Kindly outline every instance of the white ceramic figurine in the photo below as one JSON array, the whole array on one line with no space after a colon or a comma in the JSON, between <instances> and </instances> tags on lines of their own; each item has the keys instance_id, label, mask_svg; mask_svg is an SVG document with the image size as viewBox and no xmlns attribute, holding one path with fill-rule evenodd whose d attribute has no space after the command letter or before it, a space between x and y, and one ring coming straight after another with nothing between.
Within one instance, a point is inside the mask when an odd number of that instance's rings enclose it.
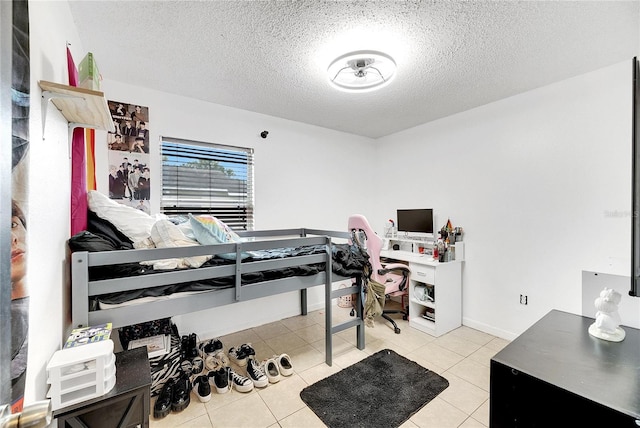
<instances>
[{"instance_id":1,"label":"white ceramic figurine","mask_svg":"<svg viewBox=\"0 0 640 428\"><path fill-rule=\"evenodd\" d=\"M615 342L621 342L625 337L625 333L623 329L619 327L621 320L618 311L618 305L621 300L621 295L616 291L605 287L601 292L599 297L595 299L594 303L597 310L595 322L591 324L588 331L592 335L598 338Z\"/></svg>"}]
</instances>

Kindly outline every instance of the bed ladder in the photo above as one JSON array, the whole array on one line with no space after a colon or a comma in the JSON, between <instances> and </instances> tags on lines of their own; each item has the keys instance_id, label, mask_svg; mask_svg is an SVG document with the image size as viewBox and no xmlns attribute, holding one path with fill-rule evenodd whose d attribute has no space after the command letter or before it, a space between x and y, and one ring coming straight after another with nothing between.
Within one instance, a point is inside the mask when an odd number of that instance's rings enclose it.
<instances>
[{"instance_id":1,"label":"bed ladder","mask_svg":"<svg viewBox=\"0 0 640 428\"><path fill-rule=\"evenodd\" d=\"M352 327L356 327L356 345L359 350L365 349L365 327L362 308L362 282L360 278L356 278L353 282L351 286L337 289L332 289L333 280L332 276L333 272L331 264L332 257L331 248L332 241L331 236L347 239L351 236L348 232L337 234L322 230L308 229L303 229L300 236L314 235L325 236L326 240L327 262L325 266L325 361L328 366L332 366L332 335ZM332 319L333 300L351 294L356 295L355 304L355 308L356 316L352 319L334 326ZM307 289L301 289L300 292L301 311L302 315L307 315ZM340 277L341 280L346 278Z\"/></svg>"},{"instance_id":2,"label":"bed ladder","mask_svg":"<svg viewBox=\"0 0 640 428\"><path fill-rule=\"evenodd\" d=\"M352 327L356 327L356 332L357 348L362 351L365 347L365 336L361 297L362 286L361 288L362 281L358 277L353 285L343 288L332 290L331 282L325 286L325 361L327 365L332 366L332 336L336 333ZM352 293L356 296L354 309L356 313L356 317L352 319L336 325L332 325L332 318L333 300Z\"/></svg>"}]
</instances>

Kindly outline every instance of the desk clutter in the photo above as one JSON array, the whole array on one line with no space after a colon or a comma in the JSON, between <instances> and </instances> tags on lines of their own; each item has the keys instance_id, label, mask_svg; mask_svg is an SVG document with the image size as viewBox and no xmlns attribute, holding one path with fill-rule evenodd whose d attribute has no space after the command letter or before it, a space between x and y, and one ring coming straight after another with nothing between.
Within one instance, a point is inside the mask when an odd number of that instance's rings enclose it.
<instances>
[{"instance_id":1,"label":"desk clutter","mask_svg":"<svg viewBox=\"0 0 640 428\"><path fill-rule=\"evenodd\" d=\"M432 256L433 260L441 263L450 262L456 260L464 260L464 246L463 241L464 231L463 227L454 227L450 219L435 233L431 236L427 236L418 234L402 233L398 232L394 222L391 218L384 228L384 238L383 249L386 250L401 251L415 253L422 255Z\"/></svg>"},{"instance_id":2,"label":"desk clutter","mask_svg":"<svg viewBox=\"0 0 640 428\"><path fill-rule=\"evenodd\" d=\"M439 231L439 237L434 244L432 252L434 260L438 260L440 262L449 262L457 259L455 253L456 247L456 242L462 242L463 234L463 227L455 227L454 228L449 218L446 223Z\"/></svg>"},{"instance_id":3,"label":"desk clutter","mask_svg":"<svg viewBox=\"0 0 640 428\"><path fill-rule=\"evenodd\" d=\"M108 393L115 386L116 378L114 344L110 338L111 323L78 329L73 330L62 350L56 351L47 365L47 382L50 386L47 396L51 399L53 410L79 403Z\"/></svg>"}]
</instances>

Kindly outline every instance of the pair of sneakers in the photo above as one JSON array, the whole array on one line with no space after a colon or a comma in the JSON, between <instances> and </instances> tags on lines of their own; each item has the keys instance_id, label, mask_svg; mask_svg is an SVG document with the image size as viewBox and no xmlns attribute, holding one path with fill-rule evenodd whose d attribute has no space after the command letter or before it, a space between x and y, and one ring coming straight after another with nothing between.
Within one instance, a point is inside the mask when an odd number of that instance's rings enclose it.
<instances>
[{"instance_id":1,"label":"pair of sneakers","mask_svg":"<svg viewBox=\"0 0 640 428\"><path fill-rule=\"evenodd\" d=\"M242 367L246 366L249 358L255 356L255 351L253 347L249 344L245 343L237 347L231 347L228 352L230 359L239 366Z\"/></svg>"},{"instance_id":2,"label":"pair of sneakers","mask_svg":"<svg viewBox=\"0 0 640 428\"><path fill-rule=\"evenodd\" d=\"M282 376L289 376L293 374L293 369L291 359L287 354L283 354L258 362L255 359L255 351L250 344L243 344L238 347L230 347L229 354L230 359L240 366L247 366L247 373L256 387L265 387L270 383L276 383L280 380Z\"/></svg>"},{"instance_id":3,"label":"pair of sneakers","mask_svg":"<svg viewBox=\"0 0 640 428\"><path fill-rule=\"evenodd\" d=\"M204 361L201 357L195 357L191 359L185 359L181 362L180 367L182 371L185 375L193 380L193 379L202 374L205 368Z\"/></svg>"},{"instance_id":4,"label":"pair of sneakers","mask_svg":"<svg viewBox=\"0 0 640 428\"><path fill-rule=\"evenodd\" d=\"M293 374L293 369L290 357L286 354L282 354L278 356L274 355L272 358L268 358L262 361L261 365L263 370L266 374L269 382L272 383L276 383L280 381L283 376L289 376Z\"/></svg>"},{"instance_id":5,"label":"pair of sneakers","mask_svg":"<svg viewBox=\"0 0 640 428\"><path fill-rule=\"evenodd\" d=\"M208 356L212 356L217 354L223 351L223 346L222 342L218 339L210 339L212 340L204 341L198 344L198 351L201 357L204 359Z\"/></svg>"},{"instance_id":6,"label":"pair of sneakers","mask_svg":"<svg viewBox=\"0 0 640 428\"><path fill-rule=\"evenodd\" d=\"M239 392L251 392L254 388L254 384L252 380L238 373L233 369L229 367L224 367L215 371L211 371L208 373L209 383L216 388L217 393L224 394L234 388Z\"/></svg>"},{"instance_id":7,"label":"pair of sneakers","mask_svg":"<svg viewBox=\"0 0 640 428\"><path fill-rule=\"evenodd\" d=\"M201 343L198 346L199 357L203 359L205 368L209 371L216 371L224 367L229 365L229 360L223 351L223 343L218 339L212 339Z\"/></svg>"},{"instance_id":8,"label":"pair of sneakers","mask_svg":"<svg viewBox=\"0 0 640 428\"><path fill-rule=\"evenodd\" d=\"M184 359L190 359L198 356L197 343L198 341L197 336L194 332L189 335L183 335L181 338L181 343L180 347L181 357Z\"/></svg>"},{"instance_id":9,"label":"pair of sneakers","mask_svg":"<svg viewBox=\"0 0 640 428\"><path fill-rule=\"evenodd\" d=\"M255 349L249 344L243 344L237 347L233 347L229 349L229 358L239 366L244 367L246 366L247 375L255 387L262 388L268 386L269 382L268 378L263 369L261 364L255 360Z\"/></svg>"},{"instance_id":10,"label":"pair of sneakers","mask_svg":"<svg viewBox=\"0 0 640 428\"><path fill-rule=\"evenodd\" d=\"M166 417L171 411L175 412L179 412L185 409L190 403L190 396L189 391L191 387L189 379L187 375L182 373L176 378L171 378L166 381L162 388L154 405L154 418L159 419Z\"/></svg>"}]
</instances>

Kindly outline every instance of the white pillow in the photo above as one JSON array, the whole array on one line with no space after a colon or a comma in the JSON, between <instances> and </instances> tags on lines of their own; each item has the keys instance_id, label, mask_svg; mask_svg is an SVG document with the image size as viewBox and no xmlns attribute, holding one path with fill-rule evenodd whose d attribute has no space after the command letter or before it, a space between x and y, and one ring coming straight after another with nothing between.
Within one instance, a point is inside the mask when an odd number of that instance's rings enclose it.
<instances>
[{"instance_id":1,"label":"white pillow","mask_svg":"<svg viewBox=\"0 0 640 428\"><path fill-rule=\"evenodd\" d=\"M110 222L133 242L134 246L139 242L151 237L151 230L157 218L151 216L135 208L120 204L107 196L95 190L88 191L88 207L99 217ZM163 214L159 218L167 218Z\"/></svg>"},{"instance_id":2,"label":"white pillow","mask_svg":"<svg viewBox=\"0 0 640 428\"><path fill-rule=\"evenodd\" d=\"M158 220L151 229L151 238L157 248L173 248L187 246L193 246L200 245L197 241L187 238L177 226L168 220ZM140 262L144 265L153 265L154 269L171 269L192 267L196 268L199 267L211 258L210 254L201 256L195 256L183 258L178 258L150 261Z\"/></svg>"}]
</instances>

